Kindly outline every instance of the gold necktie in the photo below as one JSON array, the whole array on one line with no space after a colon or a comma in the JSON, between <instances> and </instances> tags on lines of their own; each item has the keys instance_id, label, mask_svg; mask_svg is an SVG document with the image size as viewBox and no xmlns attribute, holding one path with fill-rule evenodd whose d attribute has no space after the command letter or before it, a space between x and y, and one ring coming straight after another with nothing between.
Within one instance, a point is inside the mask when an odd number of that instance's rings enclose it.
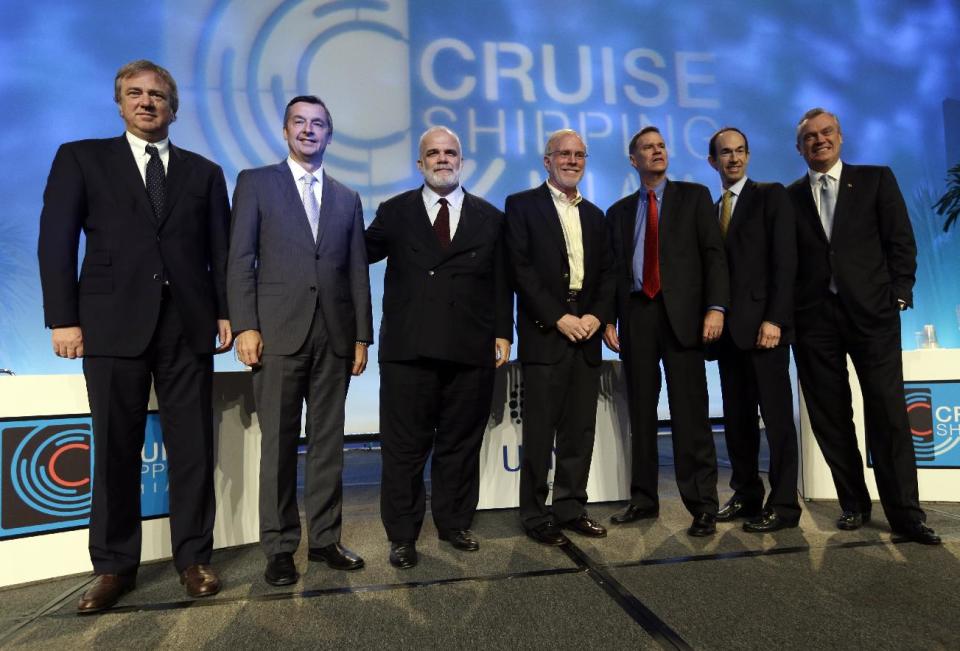
<instances>
[{"instance_id":1,"label":"gold necktie","mask_svg":"<svg viewBox=\"0 0 960 651\"><path fill-rule=\"evenodd\" d=\"M724 238L726 237L732 216L732 200L733 194L729 189L723 193L721 207L720 226L721 232Z\"/></svg>"}]
</instances>

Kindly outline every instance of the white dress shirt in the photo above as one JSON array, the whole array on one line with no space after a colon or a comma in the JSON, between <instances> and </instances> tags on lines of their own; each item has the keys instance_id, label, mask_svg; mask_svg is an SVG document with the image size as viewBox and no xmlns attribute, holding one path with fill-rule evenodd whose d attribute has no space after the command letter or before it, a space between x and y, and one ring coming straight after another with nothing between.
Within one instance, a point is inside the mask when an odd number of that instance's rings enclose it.
<instances>
[{"instance_id":1,"label":"white dress shirt","mask_svg":"<svg viewBox=\"0 0 960 651\"><path fill-rule=\"evenodd\" d=\"M303 181L301 180L304 174L312 174L317 182L312 185L314 195L317 201L317 205L322 208L323 180L323 169L322 165L312 173L306 170L291 157L287 157L287 162L293 176L297 189L298 194L302 201L303 191Z\"/></svg>"},{"instance_id":2,"label":"white dress shirt","mask_svg":"<svg viewBox=\"0 0 960 651\"><path fill-rule=\"evenodd\" d=\"M150 155L146 153L146 145L152 145L157 148L163 167L165 175L169 167L168 168L169 154L169 138L165 138L160 141L152 143L142 139L127 131L125 134L132 151L145 187L146 187L146 167L150 159Z\"/></svg>"},{"instance_id":3,"label":"white dress shirt","mask_svg":"<svg viewBox=\"0 0 960 651\"><path fill-rule=\"evenodd\" d=\"M459 223L464 197L464 191L458 184L457 188L444 197L448 202L450 237L452 242L454 237ZM422 198L431 224L432 226L435 222L441 206L439 200L442 197L425 184L422 190Z\"/></svg>"},{"instance_id":4,"label":"white dress shirt","mask_svg":"<svg viewBox=\"0 0 960 651\"><path fill-rule=\"evenodd\" d=\"M584 199L578 190L573 200L569 199L565 193L557 189L548 180L547 184L560 220L566 246L570 271L569 286L570 290L578 291L582 289L584 276L584 254L582 232L578 204Z\"/></svg>"}]
</instances>

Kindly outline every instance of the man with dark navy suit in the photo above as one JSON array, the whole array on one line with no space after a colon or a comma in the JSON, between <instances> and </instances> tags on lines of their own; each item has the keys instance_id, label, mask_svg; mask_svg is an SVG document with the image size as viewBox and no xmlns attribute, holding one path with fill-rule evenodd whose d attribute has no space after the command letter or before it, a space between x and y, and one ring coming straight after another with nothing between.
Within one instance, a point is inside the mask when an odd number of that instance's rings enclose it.
<instances>
[{"instance_id":1,"label":"man with dark navy suit","mask_svg":"<svg viewBox=\"0 0 960 651\"><path fill-rule=\"evenodd\" d=\"M641 189L612 205L606 214L616 262L618 330L613 321L608 321L603 339L610 349L620 352L626 368L632 443L631 501L624 512L611 517L616 525L659 516L657 430L661 359L666 373L677 481L682 501L694 519L687 532L694 537L715 534L715 517L718 509L716 453L709 421L703 344L718 340L724 325L724 310L729 303L729 280L720 231L707 188L698 184L667 180L668 152L658 128L649 125L635 134L628 147L630 162L640 175Z\"/></svg>"},{"instance_id":2,"label":"man with dark navy suit","mask_svg":"<svg viewBox=\"0 0 960 651\"><path fill-rule=\"evenodd\" d=\"M583 139L574 130L564 129L553 133L545 145L543 161L549 179L538 187L509 196L506 201L507 239L518 297L518 356L522 366L524 394L520 496L520 516L527 535L541 544L563 545L569 542L561 527L591 537L605 537L606 529L586 514L586 488L593 450L601 365L601 326L612 318L613 277L611 256L601 210L581 196L578 187L585 171L587 152ZM549 493L548 473L554 448L556 452L551 507L545 503Z\"/></svg>"},{"instance_id":3,"label":"man with dark navy suit","mask_svg":"<svg viewBox=\"0 0 960 651\"><path fill-rule=\"evenodd\" d=\"M778 183L758 183L746 177L750 154L747 136L734 126L718 130L709 141L709 162L718 172L724 189L717 210L730 275L731 297L721 338L707 350L718 361L723 397L724 431L732 472L730 484L735 493L717 513L718 522L748 517L742 528L752 532L769 532L797 526L801 511L797 497L798 455L791 382L789 375L789 346L793 337L793 294L797 263L796 226L792 204L783 186ZM765 487L760 477L758 457L760 442L758 411L762 415L770 453L769 470L770 493L764 503Z\"/></svg>"},{"instance_id":4,"label":"man with dark navy suit","mask_svg":"<svg viewBox=\"0 0 960 651\"><path fill-rule=\"evenodd\" d=\"M372 318L361 203L358 194L332 178L323 168L323 155L333 135L332 117L323 101L311 95L293 97L285 108L283 134L290 154L280 163L240 172L234 195L228 274L228 292L239 360L252 367L254 392L261 433L259 515L261 545L268 560L263 578L272 585L290 585L300 578L292 557L300 543L301 529L297 500L297 460L304 400L307 406L304 505L307 526L308 558L342 571L363 568L363 560L341 544L343 444L346 396L351 375L360 375L366 367L368 345L372 342Z\"/></svg>"},{"instance_id":5,"label":"man with dark navy suit","mask_svg":"<svg viewBox=\"0 0 960 651\"><path fill-rule=\"evenodd\" d=\"M96 580L79 601L78 613L92 613L108 608L135 585L141 550L140 467L151 381L155 387L164 442L169 461L170 525L174 563L189 596L209 596L220 590L220 581L210 566L215 508L213 473L212 354L229 349L233 338L227 316L225 271L230 213L222 169L201 156L172 145L167 132L178 111L177 85L167 69L142 59L123 66L115 77L115 98L127 132L118 138L71 142L59 147L45 189L38 247L46 326L51 328L54 353L68 359L82 358L93 424L94 451L93 493L88 544ZM81 231L87 238L79 282L77 276L78 245Z\"/></svg>"},{"instance_id":6,"label":"man with dark navy suit","mask_svg":"<svg viewBox=\"0 0 960 651\"><path fill-rule=\"evenodd\" d=\"M922 544L940 544L940 538L925 523L925 514L920 507L916 465L903 391L900 312L911 307L916 268L916 245L907 209L895 178L889 167L844 164L840 157L843 140L838 118L823 108L808 110L797 124L796 148L808 165L807 173L787 188L796 210L799 260L795 300L796 341L794 348L798 374L815 438L832 473L842 511L836 526L843 530L856 530L871 519L871 504L852 415L846 356L853 360L863 395L865 436L872 460L881 503L892 530Z\"/></svg>"},{"instance_id":7,"label":"man with dark navy suit","mask_svg":"<svg viewBox=\"0 0 960 651\"><path fill-rule=\"evenodd\" d=\"M470 528L479 498L479 454L491 407L495 369L507 362L513 337L512 298L503 240L503 213L482 199L465 191L460 184L462 157L460 140L452 130L441 126L429 128L420 138L418 165L425 184L383 202L365 235L370 263L386 258L379 359L381 384L380 415L382 452L381 517L391 546L389 562L402 570L418 564L416 544L425 514L424 467L432 448L431 483L431 512L440 539L463 551L476 551L480 546Z\"/></svg>"}]
</instances>

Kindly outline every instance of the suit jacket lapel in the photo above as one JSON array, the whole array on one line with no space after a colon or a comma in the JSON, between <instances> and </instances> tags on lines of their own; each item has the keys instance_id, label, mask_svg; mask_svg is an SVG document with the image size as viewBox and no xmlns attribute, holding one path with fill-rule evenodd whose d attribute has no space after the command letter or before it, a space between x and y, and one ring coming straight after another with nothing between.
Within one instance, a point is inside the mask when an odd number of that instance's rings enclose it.
<instances>
[{"instance_id":1,"label":"suit jacket lapel","mask_svg":"<svg viewBox=\"0 0 960 651\"><path fill-rule=\"evenodd\" d=\"M329 180L325 169L322 175L322 197L319 216L315 248L319 247L324 235L326 226L331 220L335 219L337 214L336 205L340 198L333 184ZM304 215L306 219L305 208ZM307 222L309 228L309 220Z\"/></svg>"},{"instance_id":2,"label":"suit jacket lapel","mask_svg":"<svg viewBox=\"0 0 960 651\"><path fill-rule=\"evenodd\" d=\"M417 239L421 240L423 244L434 256L438 257L444 252L440 245L439 241L431 223L423 198L423 185L420 190L412 193L409 198L408 208L404 212L409 223L409 231Z\"/></svg>"},{"instance_id":3,"label":"suit jacket lapel","mask_svg":"<svg viewBox=\"0 0 960 651\"><path fill-rule=\"evenodd\" d=\"M140 213L151 228L157 229L157 221L150 203L143 178L140 174L137 163L131 148L125 136L121 136L113 141L110 166L118 182L115 187L125 193L129 192L128 197L134 205L134 212Z\"/></svg>"},{"instance_id":4,"label":"suit jacket lapel","mask_svg":"<svg viewBox=\"0 0 960 651\"><path fill-rule=\"evenodd\" d=\"M452 254L470 246L475 233L480 229L482 223L486 221L486 216L478 209L474 196L464 191L464 197L461 208L457 229L448 252Z\"/></svg>"},{"instance_id":5,"label":"suit jacket lapel","mask_svg":"<svg viewBox=\"0 0 960 651\"><path fill-rule=\"evenodd\" d=\"M841 175L838 185L838 192L833 215L832 230L830 240L837 231L838 222L844 218L848 206L850 202L850 195L855 191L853 180L856 170L854 166L844 164L842 168Z\"/></svg>"},{"instance_id":6,"label":"suit jacket lapel","mask_svg":"<svg viewBox=\"0 0 960 651\"><path fill-rule=\"evenodd\" d=\"M169 149L168 163L166 173L166 193L164 211L160 221L160 227L171 214L184 189L186 179L189 178L190 165L187 159L179 149L170 144Z\"/></svg>"},{"instance_id":7,"label":"suit jacket lapel","mask_svg":"<svg viewBox=\"0 0 960 651\"><path fill-rule=\"evenodd\" d=\"M803 203L802 210L798 211L801 219L809 219L813 224L813 231L826 243L827 237L822 225L813 194L808 173L804 175L802 178L798 180Z\"/></svg>"},{"instance_id":8,"label":"suit jacket lapel","mask_svg":"<svg viewBox=\"0 0 960 651\"><path fill-rule=\"evenodd\" d=\"M747 214L749 210L749 206L756 188L756 183L748 179L744 185L739 196L737 198L736 204L733 211L727 233L727 239L729 239L742 221L747 218Z\"/></svg>"},{"instance_id":9,"label":"suit jacket lapel","mask_svg":"<svg viewBox=\"0 0 960 651\"><path fill-rule=\"evenodd\" d=\"M664 216L669 217L675 216L673 212L674 205L676 201L677 185L668 180L665 187L658 216L658 232L660 235L659 247L662 252L664 239L663 233L671 228L676 219L668 219L664 222Z\"/></svg>"},{"instance_id":10,"label":"suit jacket lapel","mask_svg":"<svg viewBox=\"0 0 960 651\"><path fill-rule=\"evenodd\" d=\"M562 227L558 213L555 206L551 192L546 183L543 183L540 187L537 199L537 203L547 230L551 235L555 243L566 256L568 255L567 249Z\"/></svg>"},{"instance_id":11,"label":"suit jacket lapel","mask_svg":"<svg viewBox=\"0 0 960 651\"><path fill-rule=\"evenodd\" d=\"M313 237L298 186L285 159L274 168L277 174L277 187L285 205L297 223L304 241L313 243Z\"/></svg>"},{"instance_id":12,"label":"suit jacket lapel","mask_svg":"<svg viewBox=\"0 0 960 651\"><path fill-rule=\"evenodd\" d=\"M639 204L640 190L637 190L624 205L621 217L621 228L623 243L624 257L628 260L627 265L632 274L632 262L634 254L636 216Z\"/></svg>"}]
</instances>

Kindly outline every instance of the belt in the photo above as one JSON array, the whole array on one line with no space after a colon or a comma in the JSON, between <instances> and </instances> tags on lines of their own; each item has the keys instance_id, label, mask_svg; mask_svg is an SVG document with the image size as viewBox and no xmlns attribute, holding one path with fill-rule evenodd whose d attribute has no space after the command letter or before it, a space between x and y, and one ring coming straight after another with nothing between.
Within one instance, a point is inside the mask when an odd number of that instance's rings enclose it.
<instances>
[{"instance_id":1,"label":"belt","mask_svg":"<svg viewBox=\"0 0 960 651\"><path fill-rule=\"evenodd\" d=\"M578 302L582 293L581 290L567 290L566 302Z\"/></svg>"}]
</instances>

